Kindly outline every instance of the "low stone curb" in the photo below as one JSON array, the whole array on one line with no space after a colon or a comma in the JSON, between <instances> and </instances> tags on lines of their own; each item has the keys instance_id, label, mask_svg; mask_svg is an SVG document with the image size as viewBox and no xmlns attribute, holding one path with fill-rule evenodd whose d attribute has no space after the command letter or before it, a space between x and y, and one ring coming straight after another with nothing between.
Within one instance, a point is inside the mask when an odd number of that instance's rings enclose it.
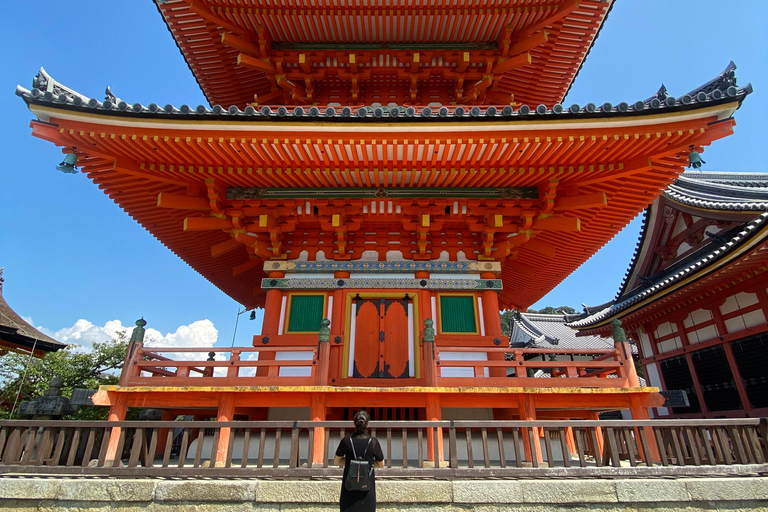
<instances>
[{"instance_id":1,"label":"low stone curb","mask_svg":"<svg viewBox=\"0 0 768 512\"><path fill-rule=\"evenodd\" d=\"M413 509L438 505L464 507L468 505L555 505L602 504L611 508L616 506L666 503L685 508L690 505L722 502L743 503L744 508L755 508L750 504L761 502L761 507L768 505L768 477L718 477L710 478L591 480L461 480L450 481L428 480L382 480L377 483L377 501L387 510L394 504ZM36 510L38 502L54 503L61 502L60 507L66 508L65 502L87 509L83 504L121 503L142 506L181 503L205 505L206 510L227 509L238 504L250 504L266 511L271 503L275 510L327 510L337 503L341 485L338 480L302 481L268 480L196 480L4 477L0 481L0 510L8 510L12 501L18 510Z\"/></svg>"}]
</instances>

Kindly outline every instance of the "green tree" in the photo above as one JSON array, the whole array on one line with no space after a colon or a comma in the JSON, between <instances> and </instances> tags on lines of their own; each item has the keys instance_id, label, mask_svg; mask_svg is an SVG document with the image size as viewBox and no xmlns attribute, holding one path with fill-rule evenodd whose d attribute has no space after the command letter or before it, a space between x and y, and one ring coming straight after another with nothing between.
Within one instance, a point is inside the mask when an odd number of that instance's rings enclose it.
<instances>
[{"instance_id":1,"label":"green tree","mask_svg":"<svg viewBox=\"0 0 768 512\"><path fill-rule=\"evenodd\" d=\"M62 391L65 397L70 397L74 388L94 389L101 385L118 383L119 371L123 365L128 343L126 336L122 333L118 333L113 340L101 343L94 343L90 352L77 351L69 347L47 354L43 359L31 358L26 354L10 353L0 359L0 418L9 418L14 402L19 403L41 396L54 376L59 375L63 381ZM95 419L106 418L108 408L81 407L79 413L68 419Z\"/></svg>"},{"instance_id":2,"label":"green tree","mask_svg":"<svg viewBox=\"0 0 768 512\"><path fill-rule=\"evenodd\" d=\"M564 306L556 307L548 306L540 310L535 310L529 309L528 311L529 313L550 314L575 314L576 310L569 306Z\"/></svg>"},{"instance_id":3,"label":"green tree","mask_svg":"<svg viewBox=\"0 0 768 512\"><path fill-rule=\"evenodd\" d=\"M512 325L516 312L515 310L508 310L501 313L500 317L502 332L505 336L509 337L511 335Z\"/></svg>"}]
</instances>

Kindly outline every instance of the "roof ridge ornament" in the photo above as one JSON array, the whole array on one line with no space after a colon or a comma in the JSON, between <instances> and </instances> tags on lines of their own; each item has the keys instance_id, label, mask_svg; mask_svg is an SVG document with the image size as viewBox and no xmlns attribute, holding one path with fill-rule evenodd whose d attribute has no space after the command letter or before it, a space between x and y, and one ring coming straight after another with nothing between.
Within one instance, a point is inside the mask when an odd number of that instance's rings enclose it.
<instances>
[{"instance_id":1,"label":"roof ridge ornament","mask_svg":"<svg viewBox=\"0 0 768 512\"><path fill-rule=\"evenodd\" d=\"M716 90L725 93L728 91L729 87L737 88L737 79L735 73L737 67L735 63L731 60L726 68L715 78L696 88L688 93L687 96L695 97L698 93L703 92L709 94Z\"/></svg>"}]
</instances>

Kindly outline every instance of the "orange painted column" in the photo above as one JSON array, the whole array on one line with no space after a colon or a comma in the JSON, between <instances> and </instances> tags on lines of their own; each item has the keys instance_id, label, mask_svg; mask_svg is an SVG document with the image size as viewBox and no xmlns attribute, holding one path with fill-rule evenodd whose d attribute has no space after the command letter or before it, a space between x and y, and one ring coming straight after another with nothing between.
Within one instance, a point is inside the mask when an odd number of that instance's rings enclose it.
<instances>
[{"instance_id":1,"label":"orange painted column","mask_svg":"<svg viewBox=\"0 0 768 512\"><path fill-rule=\"evenodd\" d=\"M595 429L595 435L597 443L597 446L594 447L595 453L595 458L600 457L604 450L604 441L603 434L601 428L597 427ZM598 421L599 419L599 414L596 412L589 412L589 420Z\"/></svg>"},{"instance_id":2,"label":"orange painted column","mask_svg":"<svg viewBox=\"0 0 768 512\"><path fill-rule=\"evenodd\" d=\"M234 409L235 393L224 393L219 396L219 400L216 421L221 422L229 422L233 421L234 413ZM216 456L216 460L210 462L217 467L223 467L226 462L228 454L229 443L231 432L231 427L221 427L219 431L219 435Z\"/></svg>"},{"instance_id":3,"label":"orange painted column","mask_svg":"<svg viewBox=\"0 0 768 512\"><path fill-rule=\"evenodd\" d=\"M444 460L443 437L442 429L429 428L427 435L427 447L428 455L427 459L434 462L436 469L440 464ZM442 418L442 409L440 395L426 395L426 409L427 421L440 421ZM435 443L437 443L439 461L434 460L435 448Z\"/></svg>"},{"instance_id":4,"label":"orange painted column","mask_svg":"<svg viewBox=\"0 0 768 512\"><path fill-rule=\"evenodd\" d=\"M329 364L328 379L325 385L334 385L336 379L342 378L343 372L343 351L345 346L342 342L344 336L346 313L346 297L344 289L338 289L331 292L332 302L332 311L329 317L331 333L329 351ZM335 272L334 277L340 279L344 279L349 278L350 272Z\"/></svg>"},{"instance_id":5,"label":"orange painted column","mask_svg":"<svg viewBox=\"0 0 768 512\"><path fill-rule=\"evenodd\" d=\"M531 444L527 429L522 432L523 442L526 458L532 462L534 456L537 462L542 463L543 459L540 442L538 428L533 428L533 443ZM536 415L535 397L532 394L523 393L519 395L519 409L520 419L524 421L536 421Z\"/></svg>"},{"instance_id":6,"label":"orange painted column","mask_svg":"<svg viewBox=\"0 0 768 512\"><path fill-rule=\"evenodd\" d=\"M173 430L172 428L167 428L163 429L158 429L158 433L156 449L153 455L155 457L162 455L164 453L165 447L167 440L169 434L172 434ZM167 410L162 411L161 421L173 421L177 415L173 411Z\"/></svg>"},{"instance_id":7,"label":"orange painted column","mask_svg":"<svg viewBox=\"0 0 768 512\"><path fill-rule=\"evenodd\" d=\"M281 290L273 289L268 289L266 292L264 318L262 326L261 340L265 337L271 338L280 334L279 330L283 293ZM259 361L269 361L275 359L275 352L259 352L258 357ZM269 367L258 367L256 373L257 376L267 376L269 371ZM270 272L268 277L273 278L284 278L285 272ZM260 339L255 336L253 345L256 347L262 346Z\"/></svg>"},{"instance_id":8,"label":"orange painted column","mask_svg":"<svg viewBox=\"0 0 768 512\"><path fill-rule=\"evenodd\" d=\"M313 467L322 467L326 456L325 451L325 438L326 432L324 427L314 427L313 455L311 463ZM326 421L326 397L324 394L314 393L311 398L310 413L310 421Z\"/></svg>"},{"instance_id":9,"label":"orange painted column","mask_svg":"<svg viewBox=\"0 0 768 512\"><path fill-rule=\"evenodd\" d=\"M119 463L121 454L117 453L120 436L122 431L122 427L113 427L110 432L110 436L105 457L105 466L110 467ZM123 393L116 393L114 401L110 408L108 416L108 421L112 422L117 421L124 421L127 410L127 394Z\"/></svg>"},{"instance_id":10,"label":"orange painted column","mask_svg":"<svg viewBox=\"0 0 768 512\"><path fill-rule=\"evenodd\" d=\"M421 353L415 348L414 353L416 357L421 357L421 375L425 380L425 386L435 386L437 376L439 372L436 366L436 351L435 342L423 342L424 322L427 318L433 321L432 328L437 332L437 325L436 312L432 310L431 293L427 290L420 290L417 292L418 302L418 311L414 329L415 329L414 338L415 342L421 341ZM423 274L429 275L425 271Z\"/></svg>"},{"instance_id":11,"label":"orange painted column","mask_svg":"<svg viewBox=\"0 0 768 512\"><path fill-rule=\"evenodd\" d=\"M486 290L481 293L483 311L482 312L486 336L492 336L499 339L503 344L504 338L501 327L500 320L498 297L498 293L493 290ZM490 377L506 377L506 369L502 367L491 367L489 373ZM493 361L504 361L504 353L488 353L488 360ZM481 273L481 279L495 279L496 275L493 273Z\"/></svg>"},{"instance_id":12,"label":"orange painted column","mask_svg":"<svg viewBox=\"0 0 768 512\"><path fill-rule=\"evenodd\" d=\"M643 405L639 396L635 395L630 395L630 410L632 419L643 420L649 420L650 416L648 412L648 408ZM643 430L652 462L661 462L660 455L652 427L641 427ZM635 435L638 440L640 439L639 433L636 429ZM644 458L643 450L640 450L640 457Z\"/></svg>"}]
</instances>

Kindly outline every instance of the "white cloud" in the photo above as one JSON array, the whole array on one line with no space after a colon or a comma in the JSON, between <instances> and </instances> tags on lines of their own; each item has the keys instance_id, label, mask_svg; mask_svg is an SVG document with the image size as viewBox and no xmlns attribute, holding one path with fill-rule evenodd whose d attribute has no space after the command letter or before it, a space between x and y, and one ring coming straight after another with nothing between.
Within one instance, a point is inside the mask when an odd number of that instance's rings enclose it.
<instances>
[{"instance_id":1,"label":"white cloud","mask_svg":"<svg viewBox=\"0 0 768 512\"><path fill-rule=\"evenodd\" d=\"M209 319L195 321L191 324L179 326L175 332L163 335L159 330L148 328L145 332L145 346L152 347L175 347L208 348L213 346L218 338L218 331ZM38 327L38 329L52 336L59 341L72 345L76 345L75 350L91 350L93 342L104 342L112 339L119 333L123 333L130 338L133 326L124 326L120 320L109 320L101 327L85 319L79 319L71 327L67 327L52 333L43 327ZM163 354L169 357L181 359L207 359L207 353L168 354L163 350Z\"/></svg>"}]
</instances>

